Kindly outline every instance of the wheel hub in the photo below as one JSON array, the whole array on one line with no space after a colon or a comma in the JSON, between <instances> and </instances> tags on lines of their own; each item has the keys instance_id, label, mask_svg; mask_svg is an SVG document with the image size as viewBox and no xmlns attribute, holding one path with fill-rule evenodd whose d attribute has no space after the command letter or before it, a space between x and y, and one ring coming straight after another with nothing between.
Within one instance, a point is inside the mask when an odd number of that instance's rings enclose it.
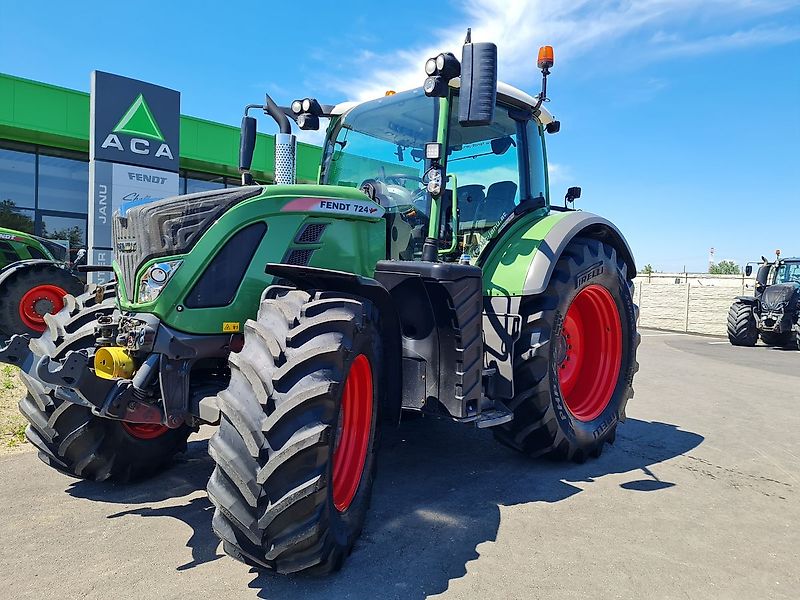
<instances>
[{"instance_id":1,"label":"wheel hub","mask_svg":"<svg viewBox=\"0 0 800 600\"><path fill-rule=\"evenodd\" d=\"M44 332L47 327L43 316L60 311L64 305L63 298L68 292L56 285L45 284L33 287L24 294L19 303L19 314L24 325L34 331Z\"/></svg>"},{"instance_id":2,"label":"wheel hub","mask_svg":"<svg viewBox=\"0 0 800 600\"><path fill-rule=\"evenodd\" d=\"M162 424L136 423L122 422L123 429L133 437L143 440L149 440L157 438L165 434L170 429Z\"/></svg>"},{"instance_id":3,"label":"wheel hub","mask_svg":"<svg viewBox=\"0 0 800 600\"><path fill-rule=\"evenodd\" d=\"M54 309L54 305L52 301L45 298L37 300L34 304L33 309L38 315L43 316L46 314L50 314Z\"/></svg>"}]
</instances>

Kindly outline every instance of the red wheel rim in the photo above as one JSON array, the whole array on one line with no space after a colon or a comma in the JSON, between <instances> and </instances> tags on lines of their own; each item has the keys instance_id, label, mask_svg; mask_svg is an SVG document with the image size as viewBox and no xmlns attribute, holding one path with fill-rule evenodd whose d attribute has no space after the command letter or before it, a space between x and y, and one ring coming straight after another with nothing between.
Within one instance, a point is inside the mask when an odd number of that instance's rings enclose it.
<instances>
[{"instance_id":1,"label":"red wheel rim","mask_svg":"<svg viewBox=\"0 0 800 600\"><path fill-rule=\"evenodd\" d=\"M137 439L146 440L154 439L161 436L167 432L169 428L160 424L136 423L122 422L123 429L129 434Z\"/></svg>"},{"instance_id":2,"label":"red wheel rim","mask_svg":"<svg viewBox=\"0 0 800 600\"><path fill-rule=\"evenodd\" d=\"M64 305L63 298L67 292L56 285L45 284L33 287L24 294L19 304L19 314L24 324L29 328L38 332L45 332L46 324L44 320L44 315L53 314L61 310Z\"/></svg>"},{"instance_id":3,"label":"red wheel rim","mask_svg":"<svg viewBox=\"0 0 800 600\"><path fill-rule=\"evenodd\" d=\"M564 319L561 336L557 343L556 356L559 383L566 406L575 418L581 421L590 421L600 415L609 404L618 380L622 356L622 332L620 316L614 299L607 289L599 285L589 285L581 290L573 300Z\"/></svg>"},{"instance_id":4,"label":"red wheel rim","mask_svg":"<svg viewBox=\"0 0 800 600\"><path fill-rule=\"evenodd\" d=\"M358 489L365 464L371 431L373 396L373 381L370 360L362 354L356 357L352 364L344 385L340 411L336 442L333 458L333 502L338 511L343 512L348 509Z\"/></svg>"}]
</instances>

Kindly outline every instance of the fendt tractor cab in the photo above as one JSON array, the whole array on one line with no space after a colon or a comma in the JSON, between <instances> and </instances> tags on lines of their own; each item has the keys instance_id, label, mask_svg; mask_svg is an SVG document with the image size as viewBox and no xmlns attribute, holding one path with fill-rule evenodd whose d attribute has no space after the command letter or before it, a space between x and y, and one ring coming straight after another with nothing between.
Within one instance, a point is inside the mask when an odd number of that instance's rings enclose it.
<instances>
[{"instance_id":1,"label":"fendt tractor cab","mask_svg":"<svg viewBox=\"0 0 800 600\"><path fill-rule=\"evenodd\" d=\"M229 554L253 566L285 572L338 569L362 529L375 473L375 446L381 424L399 422L403 409L492 430L501 443L534 457L542 454L582 462L613 442L633 386L638 340L631 282L636 271L630 248L612 222L585 211L551 207L545 153L545 133L556 133L560 124L543 108L545 86L537 98L497 81L497 46L466 40L460 60L448 53L429 59L424 86L358 104L323 105L310 97L281 108L268 96L265 104L248 107L241 127L243 187L153 201L114 218L115 283L91 289L66 305L39 339L17 336L0 352L0 358L21 368L30 393L19 404L29 421L28 438L52 467L84 479L132 479L155 473L185 446L188 435L202 424L219 424L208 451L217 463L207 488L215 509L212 526ZM304 129L319 128L319 118L330 118L316 185L296 185L293 123ZM275 184L256 184L250 174L256 121L247 111L262 110L280 126L275 139ZM552 65L552 48L544 47L538 60L545 80Z\"/></svg>"},{"instance_id":2,"label":"fendt tractor cab","mask_svg":"<svg viewBox=\"0 0 800 600\"><path fill-rule=\"evenodd\" d=\"M0 343L14 334L25 333L39 336L46 328L45 315L57 313L63 308L65 294L80 294L84 287L84 279L75 269L85 259L85 250L80 249L72 260L68 246L27 233L0 227Z\"/></svg>"},{"instance_id":3,"label":"fendt tractor cab","mask_svg":"<svg viewBox=\"0 0 800 600\"><path fill-rule=\"evenodd\" d=\"M727 325L728 336L731 344L739 346L754 346L760 337L766 345L786 348L795 350L800 349L800 258L781 258L781 252L777 249L775 261L771 261L762 256L757 271L754 295L737 297L729 310ZM753 264L748 264L745 268L745 275L752 276Z\"/></svg>"}]
</instances>

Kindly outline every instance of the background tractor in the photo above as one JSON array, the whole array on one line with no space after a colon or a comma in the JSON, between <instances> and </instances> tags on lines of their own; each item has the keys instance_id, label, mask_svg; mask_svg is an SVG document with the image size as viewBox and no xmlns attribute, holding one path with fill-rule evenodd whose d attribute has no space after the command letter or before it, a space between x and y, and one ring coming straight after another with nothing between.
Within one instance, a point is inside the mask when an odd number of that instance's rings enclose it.
<instances>
[{"instance_id":1,"label":"background tractor","mask_svg":"<svg viewBox=\"0 0 800 600\"><path fill-rule=\"evenodd\" d=\"M29 392L19 406L30 422L27 435L47 464L71 475L95 480L139 478L154 473L185 447L187 436L202 424L220 424L208 445L216 466L207 487L215 509L212 525L228 554L250 565L285 573L339 569L362 529L370 499L380 429L411 411L493 430L499 442L528 455L584 461L613 441L632 391L638 341L632 279L636 272L632 252L614 224L596 215L550 205L544 138L560 126L543 107L546 87L537 98L497 81L497 46L468 38L460 60L448 52L426 61L424 86L359 104L324 105L308 97L281 108L267 95L265 104L247 106L242 124L241 153L242 187L170 198L132 208L113 222L116 282L67 300L42 337L15 336L0 352L0 359L20 367ZM330 118L317 185L295 184L295 143L290 120L302 129L317 129L321 116ZM256 136L256 108L276 121L274 186L257 184L249 174ZM544 83L552 65L552 49L545 46L538 57Z\"/></svg>"},{"instance_id":2,"label":"background tractor","mask_svg":"<svg viewBox=\"0 0 800 600\"><path fill-rule=\"evenodd\" d=\"M754 346L760 337L766 345L800 350L800 258L791 258L781 259L779 250L774 261L770 262L763 256L757 272L754 296L742 296L736 298L729 311L727 323L728 336L731 344L739 346ZM752 275L752 265L748 264L746 268L746 275Z\"/></svg>"},{"instance_id":3,"label":"background tractor","mask_svg":"<svg viewBox=\"0 0 800 600\"><path fill-rule=\"evenodd\" d=\"M70 261L68 248L53 241L17 231L0 227L0 341L16 333L40 334L47 328L43 316L59 312L64 306L63 297L68 294L78 295L83 291L84 281L74 270L77 263L83 259L86 251L80 250L74 264Z\"/></svg>"}]
</instances>

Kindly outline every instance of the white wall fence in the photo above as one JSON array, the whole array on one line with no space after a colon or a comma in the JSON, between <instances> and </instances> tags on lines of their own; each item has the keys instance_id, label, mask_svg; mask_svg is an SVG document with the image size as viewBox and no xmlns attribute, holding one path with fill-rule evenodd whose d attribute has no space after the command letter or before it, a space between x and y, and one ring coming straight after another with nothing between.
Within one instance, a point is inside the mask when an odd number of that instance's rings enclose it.
<instances>
[{"instance_id":1,"label":"white wall fence","mask_svg":"<svg viewBox=\"0 0 800 600\"><path fill-rule=\"evenodd\" d=\"M720 335L726 335L726 322L728 310L734 298L741 295L753 295L755 279L739 275L721 275L681 273L654 273L650 275L638 274L635 280L635 301L640 307L639 326L676 331Z\"/></svg>"}]
</instances>

